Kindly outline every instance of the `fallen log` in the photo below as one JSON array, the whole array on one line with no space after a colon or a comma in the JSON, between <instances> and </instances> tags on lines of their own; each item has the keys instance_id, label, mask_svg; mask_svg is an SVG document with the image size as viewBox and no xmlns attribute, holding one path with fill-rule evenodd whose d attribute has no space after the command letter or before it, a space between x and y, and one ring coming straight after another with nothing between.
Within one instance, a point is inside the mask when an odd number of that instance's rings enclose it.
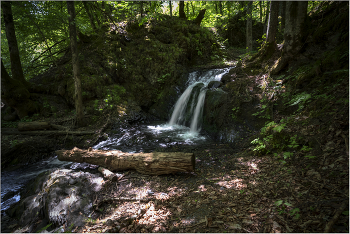
<instances>
[{"instance_id":1,"label":"fallen log","mask_svg":"<svg viewBox=\"0 0 350 234\"><path fill-rule=\"evenodd\" d=\"M93 131L19 131L16 129L10 129L12 130L5 129L1 129L1 134L4 135L68 135L91 135L96 133Z\"/></svg>"},{"instance_id":2,"label":"fallen log","mask_svg":"<svg viewBox=\"0 0 350 234\"><path fill-rule=\"evenodd\" d=\"M84 162L104 167L112 171L115 170L121 170L134 169L140 173L154 175L169 174L179 172L193 172L195 169L195 161L193 153L173 152L163 152L141 153L127 153L117 150L110 151L89 149L87 150L80 149L75 147L71 150L60 150L56 151L59 160L77 162L81 163Z\"/></svg>"},{"instance_id":3,"label":"fallen log","mask_svg":"<svg viewBox=\"0 0 350 234\"><path fill-rule=\"evenodd\" d=\"M18 125L18 130L21 131L25 131L42 130L46 130L51 128L50 123L46 122L19 122Z\"/></svg>"}]
</instances>

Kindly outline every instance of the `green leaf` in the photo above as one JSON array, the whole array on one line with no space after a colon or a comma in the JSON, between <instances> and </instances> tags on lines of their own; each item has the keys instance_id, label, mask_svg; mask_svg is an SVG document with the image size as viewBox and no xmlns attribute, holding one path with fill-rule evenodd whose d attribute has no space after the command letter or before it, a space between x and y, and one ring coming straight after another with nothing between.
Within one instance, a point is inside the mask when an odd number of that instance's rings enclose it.
<instances>
[{"instance_id":1,"label":"green leaf","mask_svg":"<svg viewBox=\"0 0 350 234\"><path fill-rule=\"evenodd\" d=\"M281 206L279 205L283 204L283 200L278 200L280 201L276 201L274 204L277 206Z\"/></svg>"},{"instance_id":2,"label":"green leaf","mask_svg":"<svg viewBox=\"0 0 350 234\"><path fill-rule=\"evenodd\" d=\"M344 215L349 215L349 211L345 211L341 213Z\"/></svg>"},{"instance_id":3,"label":"green leaf","mask_svg":"<svg viewBox=\"0 0 350 234\"><path fill-rule=\"evenodd\" d=\"M287 202L283 203L287 206L293 206L289 203Z\"/></svg>"}]
</instances>

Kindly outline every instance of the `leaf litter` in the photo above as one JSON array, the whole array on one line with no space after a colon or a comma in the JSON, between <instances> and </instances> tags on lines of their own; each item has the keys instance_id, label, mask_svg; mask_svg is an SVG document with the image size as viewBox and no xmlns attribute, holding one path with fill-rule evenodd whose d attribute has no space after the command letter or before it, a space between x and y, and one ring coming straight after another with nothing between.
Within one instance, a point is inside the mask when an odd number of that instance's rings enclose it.
<instances>
[{"instance_id":1,"label":"leaf litter","mask_svg":"<svg viewBox=\"0 0 350 234\"><path fill-rule=\"evenodd\" d=\"M348 202L348 161L344 160L347 155L331 159L335 166L326 170L316 163L307 167L308 160L291 162L286 166L271 155L263 156L253 156L244 151L237 151L224 144L211 144L205 146L193 148L186 148L181 150L195 153L197 160L195 173L178 173L174 175L150 176L142 175L134 171L125 171L123 179L115 183L107 180L103 194L99 195L94 205L95 211L91 218L95 221L76 231L85 232L123 232L127 233L144 232L241 232L323 232L330 223L334 232L348 232L348 207L341 204ZM343 209L334 224L331 223L339 209ZM222 148L227 149L223 154ZM174 149L170 148L165 150L171 151Z\"/></svg>"}]
</instances>

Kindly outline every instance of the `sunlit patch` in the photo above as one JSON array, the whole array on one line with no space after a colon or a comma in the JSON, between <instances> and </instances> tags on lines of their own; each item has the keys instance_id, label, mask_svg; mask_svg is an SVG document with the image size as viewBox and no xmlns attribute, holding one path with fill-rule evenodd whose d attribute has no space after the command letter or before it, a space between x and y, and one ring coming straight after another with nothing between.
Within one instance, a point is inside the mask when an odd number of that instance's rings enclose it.
<instances>
[{"instance_id":1,"label":"sunlit patch","mask_svg":"<svg viewBox=\"0 0 350 234\"><path fill-rule=\"evenodd\" d=\"M203 192L207 191L207 190L204 185L200 185L198 188L199 190Z\"/></svg>"},{"instance_id":2,"label":"sunlit patch","mask_svg":"<svg viewBox=\"0 0 350 234\"><path fill-rule=\"evenodd\" d=\"M195 219L193 218L189 219L183 219L179 222L181 222L181 224L186 225L190 225L194 223L195 221Z\"/></svg>"},{"instance_id":3,"label":"sunlit patch","mask_svg":"<svg viewBox=\"0 0 350 234\"><path fill-rule=\"evenodd\" d=\"M163 207L160 209L156 209L155 205L153 203L149 203L149 207L143 216L138 221L139 224L144 224L146 225L159 223L159 222L167 220L172 213L167 209L168 208ZM147 209L147 206L146 207Z\"/></svg>"},{"instance_id":4,"label":"sunlit patch","mask_svg":"<svg viewBox=\"0 0 350 234\"><path fill-rule=\"evenodd\" d=\"M240 179L233 179L235 180L231 180L225 181L225 180L217 182L216 184L221 185L219 186L224 187L230 189L239 189L237 190L244 188L245 188L248 186L242 182L244 180Z\"/></svg>"}]
</instances>

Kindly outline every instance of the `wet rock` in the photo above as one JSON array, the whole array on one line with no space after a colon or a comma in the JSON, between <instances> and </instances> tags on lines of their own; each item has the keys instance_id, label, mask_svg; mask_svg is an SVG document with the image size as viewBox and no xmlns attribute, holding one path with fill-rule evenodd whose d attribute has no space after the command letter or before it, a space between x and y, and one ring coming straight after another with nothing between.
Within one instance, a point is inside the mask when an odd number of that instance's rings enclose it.
<instances>
[{"instance_id":1,"label":"wet rock","mask_svg":"<svg viewBox=\"0 0 350 234\"><path fill-rule=\"evenodd\" d=\"M208 90L206 94L206 96L203 113L203 129L209 133L210 134L217 134L226 119L227 112L229 107L227 102L228 98L228 94L225 92L219 89L220 90Z\"/></svg>"},{"instance_id":2,"label":"wet rock","mask_svg":"<svg viewBox=\"0 0 350 234\"><path fill-rule=\"evenodd\" d=\"M26 231L37 231L30 226L40 220L45 220L53 224L52 228L64 225L68 227L73 224L75 226L84 226L84 218L88 216L92 211L92 195L102 189L101 181L103 180L98 173L94 174L87 172L76 171L71 169L58 169L49 171L49 173L42 173L26 187L32 188L22 194L27 194L16 204L9 209L6 213L11 217L19 217L19 225L23 227L27 227Z\"/></svg>"},{"instance_id":3,"label":"wet rock","mask_svg":"<svg viewBox=\"0 0 350 234\"><path fill-rule=\"evenodd\" d=\"M209 89L213 89L218 88L224 85L223 84L223 83L219 81L211 81L210 83L209 81L208 88Z\"/></svg>"}]
</instances>

